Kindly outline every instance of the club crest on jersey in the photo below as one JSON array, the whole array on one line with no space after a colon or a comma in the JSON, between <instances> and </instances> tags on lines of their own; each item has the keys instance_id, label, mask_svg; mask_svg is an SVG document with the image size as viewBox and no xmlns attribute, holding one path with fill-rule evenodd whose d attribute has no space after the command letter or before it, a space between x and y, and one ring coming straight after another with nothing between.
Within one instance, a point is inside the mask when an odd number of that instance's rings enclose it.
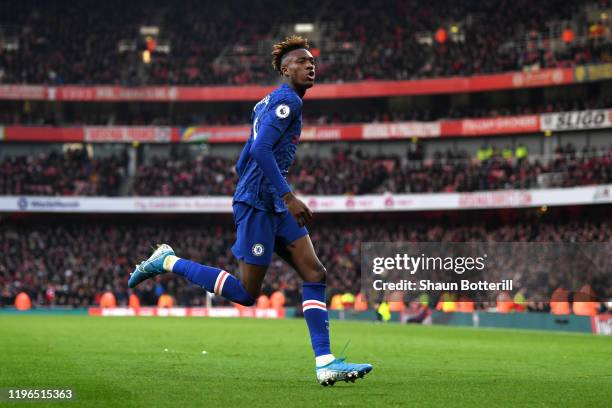
<instances>
[{"instance_id":1,"label":"club crest on jersey","mask_svg":"<svg viewBox=\"0 0 612 408\"><path fill-rule=\"evenodd\" d=\"M277 117L281 119L287 118L288 117L290 113L290 109L288 105L282 104L278 106L275 111Z\"/></svg>"},{"instance_id":2,"label":"club crest on jersey","mask_svg":"<svg viewBox=\"0 0 612 408\"><path fill-rule=\"evenodd\" d=\"M252 248L252 254L255 256L259 256L263 255L264 251L264 247L262 244L258 243L256 243Z\"/></svg>"}]
</instances>

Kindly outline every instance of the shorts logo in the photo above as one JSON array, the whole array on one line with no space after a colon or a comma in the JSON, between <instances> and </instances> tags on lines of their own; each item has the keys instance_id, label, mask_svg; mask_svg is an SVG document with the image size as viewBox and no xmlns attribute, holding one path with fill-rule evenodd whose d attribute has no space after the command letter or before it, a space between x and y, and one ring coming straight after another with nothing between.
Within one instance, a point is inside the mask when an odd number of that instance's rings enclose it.
<instances>
[{"instance_id":1,"label":"shorts logo","mask_svg":"<svg viewBox=\"0 0 612 408\"><path fill-rule=\"evenodd\" d=\"M252 247L252 254L255 256L259 256L263 255L264 251L264 247L262 244L258 243Z\"/></svg>"},{"instance_id":2,"label":"shorts logo","mask_svg":"<svg viewBox=\"0 0 612 408\"><path fill-rule=\"evenodd\" d=\"M278 106L275 111L277 117L281 119L287 118L288 117L290 113L290 109L287 105L283 104L282 104Z\"/></svg>"}]
</instances>

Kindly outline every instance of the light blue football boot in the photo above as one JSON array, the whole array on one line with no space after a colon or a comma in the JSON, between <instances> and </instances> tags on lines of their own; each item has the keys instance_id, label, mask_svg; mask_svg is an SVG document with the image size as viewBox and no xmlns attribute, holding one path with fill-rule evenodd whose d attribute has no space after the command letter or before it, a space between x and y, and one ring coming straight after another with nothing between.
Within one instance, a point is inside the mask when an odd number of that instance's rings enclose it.
<instances>
[{"instance_id":1,"label":"light blue football boot","mask_svg":"<svg viewBox=\"0 0 612 408\"><path fill-rule=\"evenodd\" d=\"M335 382L339 381L352 382L359 378L362 378L373 369L372 365L368 364L354 364L345 362L345 358L336 358L335 360L328 364L315 369L318 382L324 386L333 386Z\"/></svg>"},{"instance_id":2,"label":"light blue football boot","mask_svg":"<svg viewBox=\"0 0 612 408\"><path fill-rule=\"evenodd\" d=\"M128 282L128 287L133 288L145 280L156 276L165 272L163 266L164 259L169 255L175 255L173 250L168 244L162 244L156 249L148 259L137 265L134 271L131 275Z\"/></svg>"}]
</instances>

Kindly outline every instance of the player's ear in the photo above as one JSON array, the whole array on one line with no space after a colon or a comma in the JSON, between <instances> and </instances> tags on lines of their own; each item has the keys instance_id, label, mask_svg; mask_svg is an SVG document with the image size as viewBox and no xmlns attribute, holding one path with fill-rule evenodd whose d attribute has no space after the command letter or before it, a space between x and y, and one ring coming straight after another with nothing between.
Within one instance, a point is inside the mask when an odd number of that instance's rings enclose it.
<instances>
[{"instance_id":1,"label":"player's ear","mask_svg":"<svg viewBox=\"0 0 612 408\"><path fill-rule=\"evenodd\" d=\"M281 68L281 76L286 77L290 77L288 67L291 57L287 57L282 61Z\"/></svg>"}]
</instances>

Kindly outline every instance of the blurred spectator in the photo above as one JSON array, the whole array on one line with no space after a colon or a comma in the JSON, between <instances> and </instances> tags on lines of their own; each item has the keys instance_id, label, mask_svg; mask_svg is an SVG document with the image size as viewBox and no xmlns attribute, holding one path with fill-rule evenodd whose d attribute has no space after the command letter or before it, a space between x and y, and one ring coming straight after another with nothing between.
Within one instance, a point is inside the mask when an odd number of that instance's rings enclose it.
<instances>
[{"instance_id":1,"label":"blurred spectator","mask_svg":"<svg viewBox=\"0 0 612 408\"><path fill-rule=\"evenodd\" d=\"M408 151L405 157L394 155L371 155L360 150L334 150L332 157L300 157L292 166L288 180L299 193L310 195L353 195L391 193L467 192L484 190L525 189L544 187L566 187L612 183L612 149L586 149L578 154L574 146L570 144L556 149L554 156L547 159L526 157L526 147L519 145L514 159L505 159L495 145L479 149L476 159L470 159L466 152L435 152L432 158L422 160L422 150ZM135 176L130 180L126 177L127 155L100 159L89 158L83 149L62 154L53 153L27 157L7 158L0 162L0 194L20 195L147 196L232 196L237 178L232 169L236 160L220 157L206 156L193 159L186 155L172 155L168 158L153 158L149 163L138 166Z\"/></svg>"},{"instance_id":2,"label":"blurred spectator","mask_svg":"<svg viewBox=\"0 0 612 408\"><path fill-rule=\"evenodd\" d=\"M0 82L40 84L182 84L186 85L270 83L278 78L270 68L268 58L271 39L269 34L279 32L283 24L312 20L321 30L321 44L313 44L320 55L318 67L320 81L332 82L374 79L400 79L479 74L514 70L572 66L602 60L611 47L607 38L588 38L553 48L547 35L549 22L562 21L586 28L588 22L583 8L591 2L585 0L536 2L528 0L486 0L474 2L395 0L374 5L366 0L355 0L350 7L332 7L324 0L314 0L306 7L294 0L267 0L264 5L254 2L230 0L214 5L194 0L172 3L137 1L128 2L83 0L66 6L60 1L24 0L1 6L0 21L7 44L15 44L0 52ZM151 63L142 63L143 39L138 36L141 24L159 26L158 42L168 44L168 51L153 50ZM456 30L443 42L434 41L433 34L441 27L451 26Z\"/></svg>"},{"instance_id":3,"label":"blurred spectator","mask_svg":"<svg viewBox=\"0 0 612 408\"><path fill-rule=\"evenodd\" d=\"M98 159L90 158L85 150L71 150L61 154L55 152L30 156L7 157L0 162L0 194L29 195L40 195L51 196L56 195L69 196L73 195L82 196L117 196L126 174L127 157L125 153L121 156L115 156Z\"/></svg>"},{"instance_id":4,"label":"blurred spectator","mask_svg":"<svg viewBox=\"0 0 612 408\"><path fill-rule=\"evenodd\" d=\"M164 158L156 158L146 165L139 166L134 179L132 194L140 196L181 196L216 195L233 195L237 180L233 171L234 161L223 158L205 157L194 160L184 157L168 159Z\"/></svg>"},{"instance_id":5,"label":"blurred spectator","mask_svg":"<svg viewBox=\"0 0 612 408\"><path fill-rule=\"evenodd\" d=\"M16 294L26 291L35 305L84 307L99 303L103 292L113 292L118 306L127 306L130 293L127 288L127 280L136 263L150 255L152 243L170 242L180 256L205 264L214 265L229 271L236 271L237 265L229 249L235 239L235 231L231 221L198 221L165 223L151 219L138 222L107 221L45 222L4 222L0 231L0 285L3 305L13 305ZM336 299L340 308L342 300L333 294L358 293L361 288L360 269L361 261L360 246L364 242L612 242L612 226L609 222L575 217L565 223L556 217L550 221L524 220L494 226L484 221L435 222L429 221L400 223L382 219L373 222L335 217L309 227L319 257L328 270L327 281L331 299ZM205 300L203 289L190 284L179 276L165 273L159 279L145 281L133 293L137 294L142 305L156 305L163 294L171 297L175 305L202 306ZM269 296L281 290L289 307L300 303L300 281L296 273L278 258L274 258L264 282L262 294ZM568 290L557 290L553 296L554 313L569 313ZM589 287L590 295L612 297L610 282L598 281ZM529 310L544 310L536 304L529 304ZM54 293L53 297L47 296L50 287ZM539 288L543 282L533 282ZM562 302L563 310L557 307Z\"/></svg>"}]
</instances>

